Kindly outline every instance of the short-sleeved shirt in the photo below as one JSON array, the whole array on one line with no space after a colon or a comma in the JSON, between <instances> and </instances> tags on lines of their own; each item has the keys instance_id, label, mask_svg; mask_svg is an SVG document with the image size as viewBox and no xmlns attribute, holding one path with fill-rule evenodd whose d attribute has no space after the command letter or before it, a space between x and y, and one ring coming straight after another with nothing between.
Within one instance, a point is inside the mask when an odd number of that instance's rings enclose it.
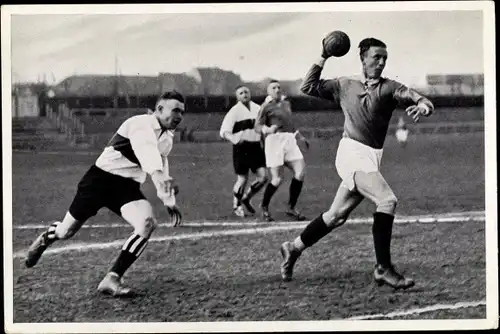
<instances>
[{"instance_id":1,"label":"short-sleeved shirt","mask_svg":"<svg viewBox=\"0 0 500 334\"><path fill-rule=\"evenodd\" d=\"M320 79L322 67L314 64L307 74L301 87L301 91L309 95L338 102L345 116L343 136L355 140L378 150L383 147L392 113L398 105L405 106L412 104L424 104L431 112L434 108L431 102L417 92L396 81L386 78L382 78L371 82L366 80L363 76L341 77L328 80Z\"/></svg>"}]
</instances>

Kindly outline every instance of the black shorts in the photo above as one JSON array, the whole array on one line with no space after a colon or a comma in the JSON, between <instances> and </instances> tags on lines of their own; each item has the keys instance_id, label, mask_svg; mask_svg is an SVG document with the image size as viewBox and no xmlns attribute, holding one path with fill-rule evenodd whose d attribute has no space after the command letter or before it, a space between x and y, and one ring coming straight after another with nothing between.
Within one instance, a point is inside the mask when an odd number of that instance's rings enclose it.
<instances>
[{"instance_id":1,"label":"black shorts","mask_svg":"<svg viewBox=\"0 0 500 334\"><path fill-rule=\"evenodd\" d=\"M250 169L254 173L260 168L265 168L266 165L264 149L262 147L260 142L245 142L237 145L233 145L233 163L234 169L237 175L246 175Z\"/></svg>"},{"instance_id":2,"label":"black shorts","mask_svg":"<svg viewBox=\"0 0 500 334\"><path fill-rule=\"evenodd\" d=\"M93 165L89 169L78 184L77 192L69 209L70 214L78 221L84 221L97 214L100 209L105 207L120 216L122 215L120 210L122 206L133 201L140 200L145 198L140 188L140 183L133 180L109 173Z\"/></svg>"}]
</instances>

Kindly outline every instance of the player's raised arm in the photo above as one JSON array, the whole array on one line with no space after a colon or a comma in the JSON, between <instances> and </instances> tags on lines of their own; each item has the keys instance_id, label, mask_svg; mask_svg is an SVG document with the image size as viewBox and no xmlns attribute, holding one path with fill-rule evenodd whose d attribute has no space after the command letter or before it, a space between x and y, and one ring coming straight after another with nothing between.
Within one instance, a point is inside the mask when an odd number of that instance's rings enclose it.
<instances>
[{"instance_id":1,"label":"player's raised arm","mask_svg":"<svg viewBox=\"0 0 500 334\"><path fill-rule=\"evenodd\" d=\"M432 102L427 98L422 95L413 89L407 87L399 82L393 81L394 87L394 91L393 95L395 100L401 105L407 106L410 105L406 110L409 116L411 116L416 123L421 115L427 117L431 115L434 111L434 106Z\"/></svg>"},{"instance_id":2,"label":"player's raised arm","mask_svg":"<svg viewBox=\"0 0 500 334\"><path fill-rule=\"evenodd\" d=\"M326 59L321 57L313 64L307 73L300 87L301 92L305 94L310 96L322 98L328 100L335 100L338 95L339 89L339 84L338 80L334 79L320 79L321 75Z\"/></svg>"}]
</instances>

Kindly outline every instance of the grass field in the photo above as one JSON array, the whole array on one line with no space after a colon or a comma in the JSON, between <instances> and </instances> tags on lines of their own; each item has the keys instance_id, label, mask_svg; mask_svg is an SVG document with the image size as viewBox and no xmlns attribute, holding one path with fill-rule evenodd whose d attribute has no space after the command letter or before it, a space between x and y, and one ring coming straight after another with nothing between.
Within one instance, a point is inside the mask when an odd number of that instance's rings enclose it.
<instances>
[{"instance_id":1,"label":"grass field","mask_svg":"<svg viewBox=\"0 0 500 334\"><path fill-rule=\"evenodd\" d=\"M95 158L95 154L57 154L13 153L13 178L14 322L207 321L272 320L327 320L415 309L431 305L485 300L485 221L397 224L394 231L393 258L401 271L415 277L418 285L404 293L376 287L371 283L374 258L370 224L347 224L307 251L298 262L294 282L282 283L279 277L279 244L299 234L303 225L280 222L249 227L245 223L258 221L258 217L244 218L241 225L221 226L187 226L176 229L160 227L143 255L126 276L127 282L140 291L136 299L119 300L100 296L96 291L97 285L132 230L125 225L110 225L121 222L119 218L103 209L73 239L55 244L35 268L27 270L22 264L22 253L42 230L38 227L62 218L74 194L77 182ZM404 150L390 137L387 141L382 170L399 199L399 217L485 210L484 134L469 134L413 137ZM174 147L170 161L172 172L181 188L178 199L187 222L216 222L239 221L231 213L231 191L233 180L230 146L222 143L204 144L180 143ZM308 165L306 180L298 205L310 219L329 206L340 180L335 172L334 157L338 141L314 141L305 156ZM393 319L440 319L485 318L485 306L429 311L421 314L395 315ZM287 200L289 173L287 180L270 204L279 221L287 220L283 212ZM154 205L160 223L168 219L148 181L144 186L144 192ZM353 217L370 217L375 206L364 202L353 212ZM254 200L255 205L262 198L260 193Z\"/></svg>"}]
</instances>

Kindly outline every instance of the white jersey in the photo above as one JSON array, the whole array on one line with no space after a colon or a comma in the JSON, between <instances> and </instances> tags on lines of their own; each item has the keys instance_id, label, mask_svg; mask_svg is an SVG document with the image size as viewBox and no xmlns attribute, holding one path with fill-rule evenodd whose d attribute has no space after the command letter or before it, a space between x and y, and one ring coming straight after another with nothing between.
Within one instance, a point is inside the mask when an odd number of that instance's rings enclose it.
<instances>
[{"instance_id":1,"label":"white jersey","mask_svg":"<svg viewBox=\"0 0 500 334\"><path fill-rule=\"evenodd\" d=\"M174 131L162 129L159 122L155 116L146 114L131 117L124 121L96 161L95 165L101 169L110 173L135 180L140 183L144 183L147 175L157 170L163 171L164 175L170 178L168 160L167 158L173 146Z\"/></svg>"},{"instance_id":2,"label":"white jersey","mask_svg":"<svg viewBox=\"0 0 500 334\"><path fill-rule=\"evenodd\" d=\"M236 134L241 137L241 142L259 142L262 136L254 130L254 125L260 109L260 106L252 101L250 101L250 110L243 103L239 102L230 109L225 116L220 129L220 136L224 139L224 133L228 132L232 134Z\"/></svg>"}]
</instances>

